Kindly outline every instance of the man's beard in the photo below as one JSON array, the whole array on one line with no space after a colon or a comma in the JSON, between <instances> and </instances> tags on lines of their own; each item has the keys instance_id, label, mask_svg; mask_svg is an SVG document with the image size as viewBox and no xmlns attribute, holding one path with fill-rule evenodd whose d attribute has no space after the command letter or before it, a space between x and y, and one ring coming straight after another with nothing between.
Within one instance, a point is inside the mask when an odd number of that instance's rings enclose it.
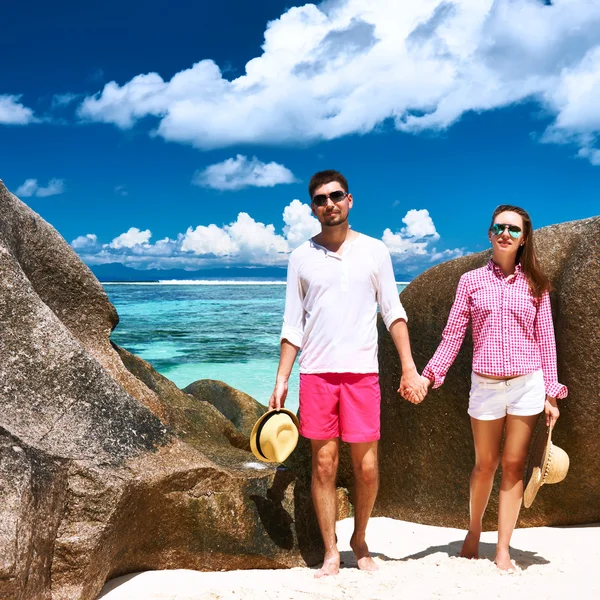
<instances>
[{"instance_id":1,"label":"man's beard","mask_svg":"<svg viewBox=\"0 0 600 600\"><path fill-rule=\"evenodd\" d=\"M328 222L325 220L321 223L323 228L324 227L335 227L341 225L347 221L349 216L348 213L343 217L339 214L340 220L337 220Z\"/></svg>"}]
</instances>

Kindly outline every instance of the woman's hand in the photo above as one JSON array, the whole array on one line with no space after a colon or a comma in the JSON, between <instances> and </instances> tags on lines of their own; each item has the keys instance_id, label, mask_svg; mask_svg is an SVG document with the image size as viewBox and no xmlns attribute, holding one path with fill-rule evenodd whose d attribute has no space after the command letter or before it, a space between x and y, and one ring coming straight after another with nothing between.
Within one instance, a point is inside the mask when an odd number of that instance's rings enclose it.
<instances>
[{"instance_id":1,"label":"woman's hand","mask_svg":"<svg viewBox=\"0 0 600 600\"><path fill-rule=\"evenodd\" d=\"M556 399L549 396L546 396L545 406L544 409L546 416L546 426L554 425L559 417L560 413L558 408Z\"/></svg>"}]
</instances>

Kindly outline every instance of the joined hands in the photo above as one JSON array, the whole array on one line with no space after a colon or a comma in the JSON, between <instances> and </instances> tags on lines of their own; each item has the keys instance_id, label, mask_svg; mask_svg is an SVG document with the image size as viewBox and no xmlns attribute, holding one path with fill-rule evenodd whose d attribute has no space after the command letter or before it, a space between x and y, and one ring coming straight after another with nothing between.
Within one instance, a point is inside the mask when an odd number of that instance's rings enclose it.
<instances>
[{"instance_id":1,"label":"joined hands","mask_svg":"<svg viewBox=\"0 0 600 600\"><path fill-rule=\"evenodd\" d=\"M403 372L398 391L403 398L414 404L418 404L423 401L428 392L428 388L431 382L428 378L418 374L417 370L415 369Z\"/></svg>"}]
</instances>

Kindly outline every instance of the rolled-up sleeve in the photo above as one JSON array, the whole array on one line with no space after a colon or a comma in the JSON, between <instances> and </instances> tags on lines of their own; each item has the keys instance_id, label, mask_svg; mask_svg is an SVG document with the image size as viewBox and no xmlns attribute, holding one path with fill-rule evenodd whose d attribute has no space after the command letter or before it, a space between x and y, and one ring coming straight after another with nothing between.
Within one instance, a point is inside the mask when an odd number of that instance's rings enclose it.
<instances>
[{"instance_id":1,"label":"rolled-up sleeve","mask_svg":"<svg viewBox=\"0 0 600 600\"><path fill-rule=\"evenodd\" d=\"M303 304L303 293L300 280L293 264L289 261L287 271L286 295L284 315L280 341L286 340L293 345L302 349L302 345L304 330L305 314Z\"/></svg>"},{"instance_id":2,"label":"rolled-up sleeve","mask_svg":"<svg viewBox=\"0 0 600 600\"><path fill-rule=\"evenodd\" d=\"M549 293L545 291L539 301L537 312L534 325L534 334L539 347L545 386L546 394L551 397L561 399L567 397L568 391L566 386L558 382L557 367L556 345Z\"/></svg>"},{"instance_id":3,"label":"rolled-up sleeve","mask_svg":"<svg viewBox=\"0 0 600 600\"><path fill-rule=\"evenodd\" d=\"M406 312L400 301L396 283L390 254L386 248L384 258L378 271L377 280L377 299L381 315L388 331L393 322L399 319L408 320Z\"/></svg>"}]
</instances>

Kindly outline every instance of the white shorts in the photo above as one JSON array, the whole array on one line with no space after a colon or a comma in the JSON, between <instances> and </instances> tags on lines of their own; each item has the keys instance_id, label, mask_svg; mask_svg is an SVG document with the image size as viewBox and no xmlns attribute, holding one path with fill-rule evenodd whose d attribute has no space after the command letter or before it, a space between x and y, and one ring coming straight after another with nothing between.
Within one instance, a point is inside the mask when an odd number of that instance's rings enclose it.
<instances>
[{"instance_id":1,"label":"white shorts","mask_svg":"<svg viewBox=\"0 0 600 600\"><path fill-rule=\"evenodd\" d=\"M471 377L472 383L469 400L468 414L472 417L479 420L493 420L503 418L507 414L519 416L527 416L539 414L543 411L546 395L542 369L532 373L520 376L507 380L496 380L480 376L473 372Z\"/></svg>"}]
</instances>

